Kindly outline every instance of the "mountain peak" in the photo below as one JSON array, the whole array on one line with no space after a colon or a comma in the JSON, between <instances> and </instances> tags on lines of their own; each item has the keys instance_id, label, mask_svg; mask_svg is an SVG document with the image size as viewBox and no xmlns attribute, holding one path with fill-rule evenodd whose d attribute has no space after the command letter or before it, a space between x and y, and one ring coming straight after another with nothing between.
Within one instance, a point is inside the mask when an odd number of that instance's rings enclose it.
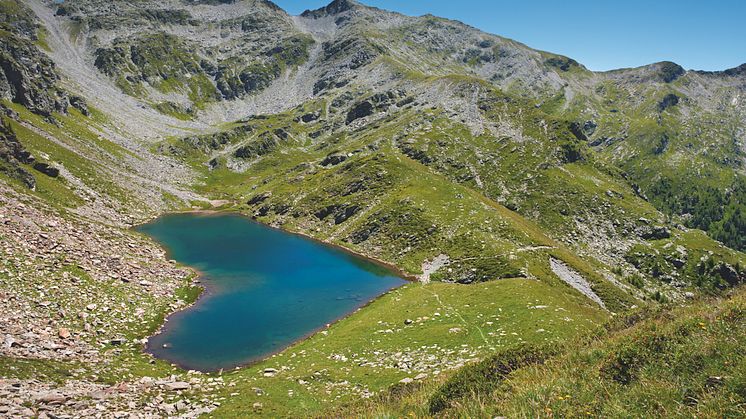
<instances>
[{"instance_id":1,"label":"mountain peak","mask_svg":"<svg viewBox=\"0 0 746 419\"><path fill-rule=\"evenodd\" d=\"M676 63L669 61L662 61L651 65L657 73L661 81L668 83L672 82L680 77L686 73L686 71L683 67Z\"/></svg>"},{"instance_id":2,"label":"mountain peak","mask_svg":"<svg viewBox=\"0 0 746 419\"><path fill-rule=\"evenodd\" d=\"M260 0L260 3L269 8L276 11L284 11L282 8L272 1L270 0Z\"/></svg>"},{"instance_id":3,"label":"mountain peak","mask_svg":"<svg viewBox=\"0 0 746 419\"><path fill-rule=\"evenodd\" d=\"M353 10L362 6L360 3L354 0L334 0L326 6L315 10L306 10L300 16L312 18L318 18L326 16L339 14L351 10Z\"/></svg>"},{"instance_id":4,"label":"mountain peak","mask_svg":"<svg viewBox=\"0 0 746 419\"><path fill-rule=\"evenodd\" d=\"M742 75L746 75L746 63L744 63L737 67L725 70L723 73L730 76Z\"/></svg>"}]
</instances>

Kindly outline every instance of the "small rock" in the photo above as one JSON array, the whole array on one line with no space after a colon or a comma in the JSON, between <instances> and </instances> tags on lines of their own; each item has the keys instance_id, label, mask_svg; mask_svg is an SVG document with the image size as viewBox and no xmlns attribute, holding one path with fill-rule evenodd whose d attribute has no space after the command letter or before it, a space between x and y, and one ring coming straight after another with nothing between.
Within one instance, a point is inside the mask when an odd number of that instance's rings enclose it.
<instances>
[{"instance_id":1,"label":"small rock","mask_svg":"<svg viewBox=\"0 0 746 419\"><path fill-rule=\"evenodd\" d=\"M187 410L188 406L183 400L178 400L175 405L175 409L178 411L183 411Z\"/></svg>"},{"instance_id":2,"label":"small rock","mask_svg":"<svg viewBox=\"0 0 746 419\"><path fill-rule=\"evenodd\" d=\"M107 394L105 391L101 390L97 390L92 392L88 395L93 399L96 400L102 400L107 398Z\"/></svg>"},{"instance_id":3,"label":"small rock","mask_svg":"<svg viewBox=\"0 0 746 419\"><path fill-rule=\"evenodd\" d=\"M255 402L253 405L253 409L256 410L261 410L263 408L263 404L259 402Z\"/></svg>"},{"instance_id":4,"label":"small rock","mask_svg":"<svg viewBox=\"0 0 746 419\"><path fill-rule=\"evenodd\" d=\"M37 394L34 398L36 402L50 404L60 404L64 403L67 399L65 395L59 393L53 392L43 392Z\"/></svg>"},{"instance_id":5,"label":"small rock","mask_svg":"<svg viewBox=\"0 0 746 419\"><path fill-rule=\"evenodd\" d=\"M62 339L67 339L71 337L71 332L66 328L60 328L58 332L58 336Z\"/></svg>"},{"instance_id":6,"label":"small rock","mask_svg":"<svg viewBox=\"0 0 746 419\"><path fill-rule=\"evenodd\" d=\"M11 348L20 346L18 342L11 336L10 335L6 335L4 342L4 344L5 348L9 349Z\"/></svg>"},{"instance_id":7,"label":"small rock","mask_svg":"<svg viewBox=\"0 0 746 419\"><path fill-rule=\"evenodd\" d=\"M724 382L724 381L723 377L719 376L709 376L706 383L708 387L716 387L721 386Z\"/></svg>"},{"instance_id":8,"label":"small rock","mask_svg":"<svg viewBox=\"0 0 746 419\"><path fill-rule=\"evenodd\" d=\"M427 378L428 375L425 373L421 373L414 377L414 380L422 380L426 378Z\"/></svg>"},{"instance_id":9,"label":"small rock","mask_svg":"<svg viewBox=\"0 0 746 419\"><path fill-rule=\"evenodd\" d=\"M190 384L186 382L179 381L175 382L166 383L164 387L168 390L173 391L177 391L186 390L190 389Z\"/></svg>"},{"instance_id":10,"label":"small rock","mask_svg":"<svg viewBox=\"0 0 746 419\"><path fill-rule=\"evenodd\" d=\"M674 265L675 268L680 269L684 267L686 263L684 260L679 259L675 259L670 262Z\"/></svg>"},{"instance_id":11,"label":"small rock","mask_svg":"<svg viewBox=\"0 0 746 419\"><path fill-rule=\"evenodd\" d=\"M176 412L176 409L174 405L172 404L162 404L159 408L167 414L170 415Z\"/></svg>"},{"instance_id":12,"label":"small rock","mask_svg":"<svg viewBox=\"0 0 746 419\"><path fill-rule=\"evenodd\" d=\"M407 377L399 381L400 383L404 384L408 384L413 382L414 380L411 378Z\"/></svg>"}]
</instances>

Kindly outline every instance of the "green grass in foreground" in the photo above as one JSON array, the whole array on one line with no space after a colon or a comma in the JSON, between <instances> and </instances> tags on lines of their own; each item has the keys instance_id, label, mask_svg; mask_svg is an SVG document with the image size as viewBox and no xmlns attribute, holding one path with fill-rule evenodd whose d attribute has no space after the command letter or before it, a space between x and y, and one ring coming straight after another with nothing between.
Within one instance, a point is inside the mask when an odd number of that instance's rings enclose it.
<instances>
[{"instance_id":1,"label":"green grass in foreground","mask_svg":"<svg viewBox=\"0 0 746 419\"><path fill-rule=\"evenodd\" d=\"M383 296L364 309L259 364L226 374L224 378L229 384L223 405L212 414L216 417L244 417L252 415L301 417L321 414L331 407L343 406L372 396L405 378L427 373L424 383L451 374L454 369L504 349L527 343L545 343L563 340L580 332L595 329L607 316L580 296L553 290L550 286L537 280L509 279L468 286L442 283L408 284ZM264 368L274 368L280 371L272 377L264 377ZM261 403L262 407L254 407L255 403Z\"/></svg>"},{"instance_id":2,"label":"green grass in foreground","mask_svg":"<svg viewBox=\"0 0 746 419\"><path fill-rule=\"evenodd\" d=\"M727 298L702 300L689 306L649 309L614 319L598 332L560 345L532 345L516 351L505 351L480 363L467 366L447 380L405 390L399 390L339 411L346 416L400 417L405 416L428 417L434 414L449 417L742 417L746 414L746 360L742 349L746 341L746 290L738 289Z\"/></svg>"}]
</instances>

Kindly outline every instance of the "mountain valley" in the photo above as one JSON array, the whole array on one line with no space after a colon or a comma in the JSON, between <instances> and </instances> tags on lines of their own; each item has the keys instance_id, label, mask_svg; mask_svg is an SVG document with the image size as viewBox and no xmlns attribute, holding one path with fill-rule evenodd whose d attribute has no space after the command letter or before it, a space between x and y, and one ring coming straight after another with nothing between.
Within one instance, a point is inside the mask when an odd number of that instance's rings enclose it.
<instances>
[{"instance_id":1,"label":"mountain valley","mask_svg":"<svg viewBox=\"0 0 746 419\"><path fill-rule=\"evenodd\" d=\"M344 0L293 17L269 0L0 0L0 337L0 415L33 417L290 416L553 416L623 416L628 405L633 415L713 416L746 414L746 361L738 349L744 335L742 284L746 271L746 65L719 72L687 70L672 62L593 73L577 61L436 16L411 17ZM411 281L261 362L220 372L186 371L143 352L144 345L170 315L195 303L202 290L198 271L175 262L155 241L131 228L170 212L231 212L345 250L397 270ZM675 377L662 374L668 364L683 370Z\"/></svg>"}]
</instances>

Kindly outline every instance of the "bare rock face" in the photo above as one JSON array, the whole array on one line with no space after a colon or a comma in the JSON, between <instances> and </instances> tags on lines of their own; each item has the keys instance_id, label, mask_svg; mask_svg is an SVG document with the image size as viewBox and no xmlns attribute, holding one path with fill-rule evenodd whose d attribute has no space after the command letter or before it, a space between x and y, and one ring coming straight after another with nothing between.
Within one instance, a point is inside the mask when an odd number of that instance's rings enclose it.
<instances>
[{"instance_id":1,"label":"bare rock face","mask_svg":"<svg viewBox=\"0 0 746 419\"><path fill-rule=\"evenodd\" d=\"M347 154L343 153L330 153L321 163L322 166L334 166L339 164L343 162L348 158Z\"/></svg>"},{"instance_id":2,"label":"bare rock face","mask_svg":"<svg viewBox=\"0 0 746 419\"><path fill-rule=\"evenodd\" d=\"M65 112L67 108L67 101L63 93L55 87L58 77L55 71L54 63L40 52L28 41L16 37L14 41L0 44L0 92L0 96L25 106L29 109L44 116L50 116L54 112Z\"/></svg>"},{"instance_id":3,"label":"bare rock face","mask_svg":"<svg viewBox=\"0 0 746 419\"><path fill-rule=\"evenodd\" d=\"M50 177L54 178L58 177L60 173L59 169L47 163L39 162L33 165L34 169Z\"/></svg>"},{"instance_id":4,"label":"bare rock face","mask_svg":"<svg viewBox=\"0 0 746 419\"><path fill-rule=\"evenodd\" d=\"M590 283L577 272L573 270L563 262L557 259L550 258L550 266L553 272L563 281L580 292L603 308L606 308L604 303L598 295L594 292Z\"/></svg>"},{"instance_id":5,"label":"bare rock face","mask_svg":"<svg viewBox=\"0 0 746 419\"><path fill-rule=\"evenodd\" d=\"M0 124L0 171L13 178L18 180L32 190L35 186L36 182L32 174L21 165L24 164L29 164L34 162L34 157L20 144L11 128L3 121Z\"/></svg>"},{"instance_id":6,"label":"bare rock face","mask_svg":"<svg viewBox=\"0 0 746 419\"><path fill-rule=\"evenodd\" d=\"M38 26L32 13L24 6L20 6L20 12L0 9L0 29L4 29L0 34L0 97L22 105L34 112L46 116L51 116L53 112L65 112L68 105L67 96L55 85L59 79L54 62L38 49L34 42L38 40L36 33Z\"/></svg>"}]
</instances>

